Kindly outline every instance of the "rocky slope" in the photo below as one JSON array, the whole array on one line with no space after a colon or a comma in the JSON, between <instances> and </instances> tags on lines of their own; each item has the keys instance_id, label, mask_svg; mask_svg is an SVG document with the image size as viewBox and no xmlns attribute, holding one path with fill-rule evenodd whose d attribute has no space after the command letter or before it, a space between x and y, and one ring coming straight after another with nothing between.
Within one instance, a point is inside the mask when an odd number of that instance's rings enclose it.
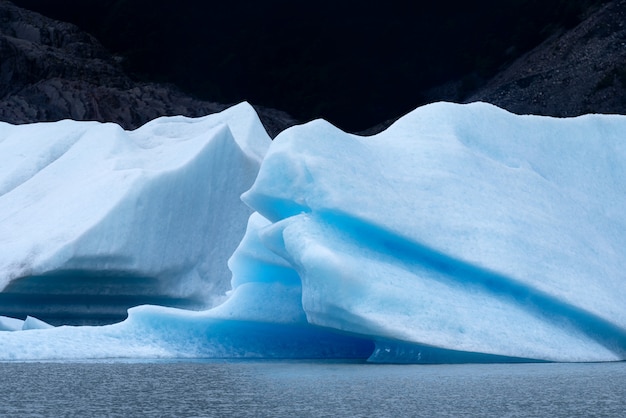
<instances>
[{"instance_id":1,"label":"rocky slope","mask_svg":"<svg viewBox=\"0 0 626 418\"><path fill-rule=\"evenodd\" d=\"M108 121L118 123L126 129L133 129L156 117L167 115L201 116L224 109L227 105L190 98L171 85L137 82L125 75L120 62L121 58L112 56L97 40L72 24L56 21L18 7L7 1L0 0L0 120L16 124L39 121L51 121L64 119ZM269 132L273 134L297 122L286 114L272 109L258 108L259 112Z\"/></svg>"},{"instance_id":2,"label":"rocky slope","mask_svg":"<svg viewBox=\"0 0 626 418\"><path fill-rule=\"evenodd\" d=\"M609 2L589 15L582 23L570 30L551 37L537 47L514 62L479 89L461 100L467 102L480 100L490 102L513 112L523 114L529 113L556 116L573 116L589 113L615 113L626 114L626 0L617 0Z\"/></svg>"},{"instance_id":3,"label":"rocky slope","mask_svg":"<svg viewBox=\"0 0 626 418\"><path fill-rule=\"evenodd\" d=\"M426 101L448 101L466 103L481 101L491 103L517 114L534 114L561 117L577 116L588 113L626 114L626 0L612 0L597 8L588 11L588 16L578 25L571 29L558 32L530 51L503 68L491 79L481 82L469 76L433 87L425 92ZM378 124L359 133L366 135L378 133L392 124L397 117ZM470 83L475 83L479 87L468 88Z\"/></svg>"},{"instance_id":4,"label":"rocky slope","mask_svg":"<svg viewBox=\"0 0 626 418\"><path fill-rule=\"evenodd\" d=\"M123 68L123 58L111 54L94 38L71 24L56 21L18 7L8 1L0 0L0 120L16 123L64 119L113 121L128 129L134 128L158 116L178 114L198 116L221 110L227 105L193 98L172 85L141 82L129 77ZM418 94L414 104L443 100L459 102L487 101L516 113L528 113L558 116L572 116L590 112L607 113L626 113L626 0L611 0L590 10L581 23L567 30L551 31L553 35L538 46L502 68L493 78L485 79L471 74ZM297 123L295 119L278 110L255 106L270 135L274 136L284 128ZM290 94L297 100L307 99L296 92L283 86L280 94ZM389 125L388 121L360 133L374 133ZM351 98L353 106L366 99L357 95Z\"/></svg>"}]
</instances>

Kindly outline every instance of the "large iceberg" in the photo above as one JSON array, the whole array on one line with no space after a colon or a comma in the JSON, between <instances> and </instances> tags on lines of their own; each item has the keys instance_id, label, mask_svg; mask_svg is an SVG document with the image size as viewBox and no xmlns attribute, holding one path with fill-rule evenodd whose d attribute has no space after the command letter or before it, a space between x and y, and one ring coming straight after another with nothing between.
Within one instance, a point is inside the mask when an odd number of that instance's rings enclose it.
<instances>
[{"instance_id":1,"label":"large iceberg","mask_svg":"<svg viewBox=\"0 0 626 418\"><path fill-rule=\"evenodd\" d=\"M132 307L126 321L108 326L67 326L0 333L0 359L139 357L225 357L368 358L371 362L560 361L613 361L626 359L626 281L623 268L626 258L626 120L625 116L591 115L568 119L514 115L482 102L466 105L438 103L418 108L378 135L364 138L346 133L321 120L285 130L266 150L268 139L244 104L212 117L211 137L225 136L239 145L237 152L220 154L207 147L207 161L221 161L217 170L248 167L237 184L237 175L216 175L223 182L207 185L217 197L176 206L164 203L174 181L136 182L146 201L113 185L124 180L120 175L92 207L70 212L82 202L63 204L69 196L54 189L51 193L30 174L39 191L26 205L19 199L0 207L0 216L21 220L0 223L1 256L10 261L0 265L8 289L22 277L58 283L58 277L47 273L52 265L63 272L120 272L116 279L156 278L170 290L181 283L206 297L219 295L212 283L190 279L185 268L164 268L173 250L171 265L190 251L207 256L182 263L200 272L209 261L218 272L228 264L233 277L227 301L201 312L154 306ZM43 216L54 206L47 202L56 202L63 213L91 219L89 240L62 240L21 226L34 223L65 238L74 226L59 214L69 232L50 224ZM161 128L182 142L200 121L163 119L124 135L159 140ZM182 151L174 158L167 151L132 159L160 169L179 160L180 184L197 184L201 176ZM211 213L215 223L191 226L182 233L189 241L183 252L179 231L139 238L154 223L173 222L182 229L194 213ZM241 242L228 256L209 232L219 222L225 222L223 235ZM71 138L71 122L66 125L4 127L10 130L40 129L38 136L53 127L59 138ZM254 212L247 222L225 213L241 204L233 196L249 188L241 198ZM83 154L58 166L61 174L78 164L98 165ZM13 179L37 171L19 166L11 157ZM23 258L41 269L14 274ZM127 156L117 146L111 164L124 166ZM55 174L46 181L63 183L80 179ZM145 218L136 214L154 206L167 208ZM222 193L230 196L227 204L222 204ZM9 321L5 329L19 328Z\"/></svg>"},{"instance_id":2,"label":"large iceberg","mask_svg":"<svg viewBox=\"0 0 626 418\"><path fill-rule=\"evenodd\" d=\"M626 312L624 308L626 245L626 117L614 116L590 116L568 119L513 115L488 104L457 105L442 103L425 106L404 117L381 134L366 139L344 133L322 120L287 130L278 137L265 158L254 185L242 199L270 222L257 232L262 243L298 273L302 283L302 305L310 323L370 337L378 343L372 359L415 360L425 353L412 342L457 351L521 358L570 361L623 359L626 353Z\"/></svg>"},{"instance_id":3,"label":"large iceberg","mask_svg":"<svg viewBox=\"0 0 626 418\"><path fill-rule=\"evenodd\" d=\"M201 118L170 117L157 119L133 131L124 131L116 124L68 121L17 126L0 122L0 291L0 315L17 316L34 315L56 324L116 322L125 318L128 307L148 303L199 309L220 303L229 287L230 275L225 261L232 254L245 230L245 222L251 212L240 200L240 194L252 184L270 140L251 106L242 103L221 113Z\"/></svg>"}]
</instances>

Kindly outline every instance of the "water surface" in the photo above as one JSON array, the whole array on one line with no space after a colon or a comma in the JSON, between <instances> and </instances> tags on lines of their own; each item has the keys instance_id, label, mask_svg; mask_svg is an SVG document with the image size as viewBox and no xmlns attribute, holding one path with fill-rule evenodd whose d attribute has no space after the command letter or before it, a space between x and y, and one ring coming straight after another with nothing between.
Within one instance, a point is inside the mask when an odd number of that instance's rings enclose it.
<instances>
[{"instance_id":1,"label":"water surface","mask_svg":"<svg viewBox=\"0 0 626 418\"><path fill-rule=\"evenodd\" d=\"M132 362L41 363L0 363L0 417L73 417L100 416L117 417L160 416L193 417L338 417L459 417L468 416L491 417L570 417L575 416L626 417L626 363L568 364L406 365L378 365L354 363L286 361Z\"/></svg>"}]
</instances>

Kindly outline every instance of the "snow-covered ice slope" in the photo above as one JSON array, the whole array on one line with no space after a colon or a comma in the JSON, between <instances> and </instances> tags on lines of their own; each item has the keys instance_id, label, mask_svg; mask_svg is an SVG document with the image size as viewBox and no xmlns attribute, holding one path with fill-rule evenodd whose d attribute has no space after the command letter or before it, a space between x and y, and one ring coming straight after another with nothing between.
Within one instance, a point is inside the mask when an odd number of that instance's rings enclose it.
<instances>
[{"instance_id":1,"label":"snow-covered ice slope","mask_svg":"<svg viewBox=\"0 0 626 418\"><path fill-rule=\"evenodd\" d=\"M0 290L0 314L31 314L62 323L82 320L88 316L106 322L125 316L127 307L143 303L153 303L197 308L213 306L229 288L230 275L226 263L245 231L245 223L251 212L240 200L240 195L252 184L263 156L271 142L252 107L244 103L217 114L201 118L170 117L157 119L133 131L125 131L113 124L67 121L16 126L0 122Z\"/></svg>"},{"instance_id":2,"label":"snow-covered ice slope","mask_svg":"<svg viewBox=\"0 0 626 418\"><path fill-rule=\"evenodd\" d=\"M259 232L261 242L298 272L302 282L302 302L308 321L315 324L369 336L379 342L372 361L417 361L424 351L403 342L423 344L440 348L522 358L569 361L614 360L626 358L626 276L626 117L597 115L568 119L513 115L488 104L459 105L439 103L417 109L377 136L364 138L343 133L326 122L317 121L285 131L276 138L265 158L255 184L242 199L272 223Z\"/></svg>"},{"instance_id":3,"label":"snow-covered ice slope","mask_svg":"<svg viewBox=\"0 0 626 418\"><path fill-rule=\"evenodd\" d=\"M359 137L345 133L320 120L286 130L271 144L252 187L241 197L253 210L244 237L245 218L216 213L214 222L186 229L193 215L217 207L227 212L238 205L222 199L222 193L233 200L255 173L267 143L265 134L238 123L250 109L240 106L215 117L230 128L205 129L203 134L240 146L234 153L229 145L219 159L212 139L207 142L206 161L222 170L251 166L241 182L230 189L238 174L222 175L225 185L213 200L193 196L188 203L175 206L167 196L202 177L183 151L175 152L181 177L171 181L161 170L153 187L149 182L127 183L114 169L117 184L139 184L124 194L114 187L105 188L106 196L81 188L96 202L88 209L104 215L80 235L81 211L72 212L76 225L60 215L45 219L50 208L71 208L80 203L61 187L63 170L47 179L59 196L48 196L43 185L22 194L29 204L1 206L0 215L33 223L26 238L14 231L12 240L5 239L10 224L2 224L0 260L13 259L0 266L2 272L20 271L17 254L29 254L26 264L40 269L18 274L40 282L46 266L96 272L115 266L135 280L142 276L158 277L164 283L195 283L176 265L176 260L191 260L186 253L220 247L209 232L218 222L229 222L241 242L228 261L232 274L232 289L226 302L202 313L146 305L131 309L126 322L100 327L62 327L0 332L0 359L52 359L130 357L221 357L368 358L373 362L442 362L539 360L560 361L610 361L626 359L626 277L626 183L626 116L591 115L568 119L514 115L484 103L465 105L438 103L418 108L375 137ZM181 221L184 233L168 229L165 243L150 231L144 240L123 231L132 224L131 208L163 208L144 218L163 225ZM107 125L90 125L135 138L188 137L180 132L207 121L160 120L129 134ZM117 166L167 166L169 147L140 158L112 157ZM26 164L13 170L14 191L27 184L26 173L45 173ZM65 121L55 143L68 142L79 125ZM71 164L97 167L102 161L79 152ZM20 329L20 323L1 318L0 329ZM159 261L141 246L165 250ZM225 266L228 255L220 252L210 259ZM26 127L46 133L55 124ZM20 208L31 216L7 212L6 208ZM52 218L64 228L47 224ZM72 154L55 151L62 159ZM89 136L79 128L75 136Z\"/></svg>"}]
</instances>

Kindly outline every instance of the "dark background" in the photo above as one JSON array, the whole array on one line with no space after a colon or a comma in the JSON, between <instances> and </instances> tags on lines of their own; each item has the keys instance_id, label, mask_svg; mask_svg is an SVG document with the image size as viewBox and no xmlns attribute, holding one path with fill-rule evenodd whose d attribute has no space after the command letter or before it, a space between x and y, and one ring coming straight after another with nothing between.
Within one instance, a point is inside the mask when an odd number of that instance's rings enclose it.
<instances>
[{"instance_id":1,"label":"dark background","mask_svg":"<svg viewBox=\"0 0 626 418\"><path fill-rule=\"evenodd\" d=\"M345 130L358 131L407 112L429 100L428 90L449 80L461 80L462 90L470 93L507 64L554 33L578 24L588 8L605 2L601 0L554 0L400 1L336 0L332 1L260 0L201 1L197 0L158 1L152 0L13 0L15 4L60 20L72 22L95 36L112 52L122 58L126 71L138 80L173 83L197 98L225 103L248 101L286 111L302 121L323 117Z\"/></svg>"}]
</instances>

